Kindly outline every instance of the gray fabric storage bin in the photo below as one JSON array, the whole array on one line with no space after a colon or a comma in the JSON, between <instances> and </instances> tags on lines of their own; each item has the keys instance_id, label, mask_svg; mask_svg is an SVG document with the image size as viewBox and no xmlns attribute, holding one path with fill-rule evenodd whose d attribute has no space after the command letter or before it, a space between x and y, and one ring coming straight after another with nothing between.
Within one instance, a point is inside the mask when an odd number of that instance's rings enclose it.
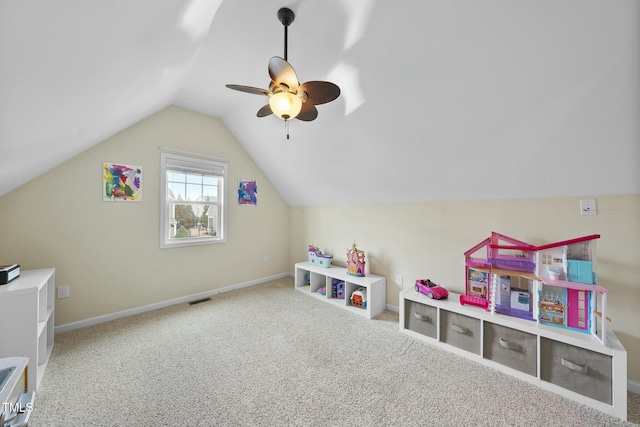
<instances>
[{"instance_id":1,"label":"gray fabric storage bin","mask_svg":"<svg viewBox=\"0 0 640 427\"><path fill-rule=\"evenodd\" d=\"M542 380L550 382L565 388L608 404L612 404L612 361L610 356L546 338L541 337L540 342L541 351L540 376Z\"/></svg>"},{"instance_id":2,"label":"gray fabric storage bin","mask_svg":"<svg viewBox=\"0 0 640 427\"><path fill-rule=\"evenodd\" d=\"M484 321L483 357L486 358L533 376L537 376L537 336L518 330Z\"/></svg>"}]
</instances>

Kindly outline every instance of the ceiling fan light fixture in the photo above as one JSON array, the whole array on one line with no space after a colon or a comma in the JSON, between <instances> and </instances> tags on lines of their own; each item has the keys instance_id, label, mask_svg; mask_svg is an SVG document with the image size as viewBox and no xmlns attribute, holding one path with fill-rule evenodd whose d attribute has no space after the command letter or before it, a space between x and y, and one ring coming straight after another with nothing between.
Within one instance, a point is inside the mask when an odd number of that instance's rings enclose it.
<instances>
[{"instance_id":1,"label":"ceiling fan light fixture","mask_svg":"<svg viewBox=\"0 0 640 427\"><path fill-rule=\"evenodd\" d=\"M302 108L302 100L297 95L287 91L281 91L270 96L269 105L273 113L282 120L289 120L295 118L300 112Z\"/></svg>"},{"instance_id":2,"label":"ceiling fan light fixture","mask_svg":"<svg viewBox=\"0 0 640 427\"><path fill-rule=\"evenodd\" d=\"M294 21L295 15L290 8L281 8L277 15L284 28L284 58L275 56L270 59L268 65L268 70L271 80L268 90L254 87L227 83L226 87L235 90L252 94L269 96L269 102L258 110L256 117L264 117L274 114L284 122L287 130L287 139L289 139L288 129L290 120L295 118L299 120L307 122L315 120L319 114L316 105L328 103L336 99L340 94L340 88L335 84L324 81L308 81L300 85L296 72L288 61L287 53L288 49L288 26Z\"/></svg>"}]
</instances>

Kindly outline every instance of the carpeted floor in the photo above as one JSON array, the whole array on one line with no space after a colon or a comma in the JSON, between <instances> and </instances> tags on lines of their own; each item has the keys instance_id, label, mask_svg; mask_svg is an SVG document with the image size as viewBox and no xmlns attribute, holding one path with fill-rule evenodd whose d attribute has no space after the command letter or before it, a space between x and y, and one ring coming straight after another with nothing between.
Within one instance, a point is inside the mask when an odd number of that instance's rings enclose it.
<instances>
[{"instance_id":1,"label":"carpeted floor","mask_svg":"<svg viewBox=\"0 0 640 427\"><path fill-rule=\"evenodd\" d=\"M358 426L478 425L567 426L634 425L613 417L399 333L396 313L386 312L371 321L296 292L290 277L257 286L217 295L210 301L194 305L183 304L56 335L55 347L36 400L30 427L119 426ZM640 399L630 400L630 410L639 408ZM636 411L633 420L640 421Z\"/></svg>"}]
</instances>

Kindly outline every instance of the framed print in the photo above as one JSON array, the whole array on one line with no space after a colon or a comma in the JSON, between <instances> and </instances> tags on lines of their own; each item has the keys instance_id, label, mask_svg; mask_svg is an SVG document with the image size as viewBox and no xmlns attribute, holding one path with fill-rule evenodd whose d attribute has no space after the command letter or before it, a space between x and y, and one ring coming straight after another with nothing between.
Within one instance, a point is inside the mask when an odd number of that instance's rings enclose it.
<instances>
[{"instance_id":1,"label":"framed print","mask_svg":"<svg viewBox=\"0 0 640 427\"><path fill-rule=\"evenodd\" d=\"M141 201L142 197L142 167L138 166L103 162L103 201Z\"/></svg>"},{"instance_id":2,"label":"framed print","mask_svg":"<svg viewBox=\"0 0 640 427\"><path fill-rule=\"evenodd\" d=\"M243 205L257 206L257 184L255 180L247 179L239 179L238 188L238 204Z\"/></svg>"}]
</instances>

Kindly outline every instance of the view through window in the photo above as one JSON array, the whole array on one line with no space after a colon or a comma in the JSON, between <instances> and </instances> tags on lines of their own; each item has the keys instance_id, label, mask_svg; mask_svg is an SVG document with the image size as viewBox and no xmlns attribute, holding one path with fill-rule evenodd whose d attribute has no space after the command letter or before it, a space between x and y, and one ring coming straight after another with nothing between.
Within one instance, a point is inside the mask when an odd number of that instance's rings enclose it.
<instances>
[{"instance_id":1,"label":"view through window","mask_svg":"<svg viewBox=\"0 0 640 427\"><path fill-rule=\"evenodd\" d=\"M170 247L225 242L225 229L224 200L226 176L226 164L209 160L162 153L161 160L163 183L161 191L161 197L163 201L161 227L161 247Z\"/></svg>"}]
</instances>

